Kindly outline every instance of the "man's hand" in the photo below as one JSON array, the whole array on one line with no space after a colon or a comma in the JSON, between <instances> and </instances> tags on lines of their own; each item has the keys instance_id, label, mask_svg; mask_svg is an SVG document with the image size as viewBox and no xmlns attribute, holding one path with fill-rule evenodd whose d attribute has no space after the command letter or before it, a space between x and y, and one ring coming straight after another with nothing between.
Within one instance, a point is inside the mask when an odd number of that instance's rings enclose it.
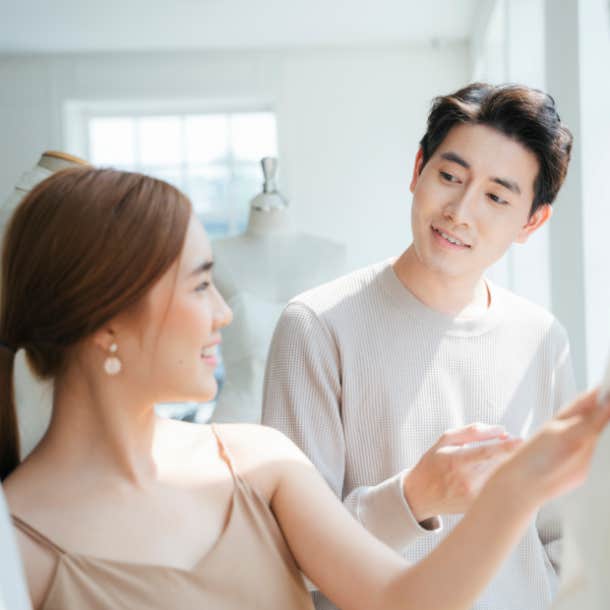
<instances>
[{"instance_id":1,"label":"man's hand","mask_svg":"<svg viewBox=\"0 0 610 610\"><path fill-rule=\"evenodd\" d=\"M417 521L421 522L439 514L461 514L466 512L484 484L497 467L509 458L522 443L521 439L510 438L503 426L492 426L484 424L472 424L466 427L447 431L439 439L422 457L416 465L406 476L404 482L404 494ZM481 446L472 447L467 445L484 441L493 441Z\"/></svg>"}]
</instances>

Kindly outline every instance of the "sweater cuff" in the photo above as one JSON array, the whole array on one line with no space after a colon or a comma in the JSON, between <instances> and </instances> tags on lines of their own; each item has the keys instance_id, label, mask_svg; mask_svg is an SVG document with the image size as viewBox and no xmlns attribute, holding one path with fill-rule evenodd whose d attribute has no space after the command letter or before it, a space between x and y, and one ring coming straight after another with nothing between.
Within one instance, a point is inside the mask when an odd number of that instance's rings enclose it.
<instances>
[{"instance_id":1,"label":"sweater cuff","mask_svg":"<svg viewBox=\"0 0 610 610\"><path fill-rule=\"evenodd\" d=\"M363 487L358 497L357 512L358 519L363 526L379 539L396 551L400 551L421 536L440 533L443 526L441 517L436 516L418 523L403 493L404 485L404 479L408 471L404 471L374 486Z\"/></svg>"}]
</instances>

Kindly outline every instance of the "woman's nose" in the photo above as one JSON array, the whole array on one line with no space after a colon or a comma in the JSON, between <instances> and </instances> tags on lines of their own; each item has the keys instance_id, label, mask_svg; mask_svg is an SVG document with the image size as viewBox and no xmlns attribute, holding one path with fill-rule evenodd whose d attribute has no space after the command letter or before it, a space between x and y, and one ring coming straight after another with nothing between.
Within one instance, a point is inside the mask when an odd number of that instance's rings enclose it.
<instances>
[{"instance_id":1,"label":"woman's nose","mask_svg":"<svg viewBox=\"0 0 610 610\"><path fill-rule=\"evenodd\" d=\"M219 292L214 288L217 296L214 314L214 324L216 328L222 328L230 324L233 319L233 312Z\"/></svg>"}]
</instances>

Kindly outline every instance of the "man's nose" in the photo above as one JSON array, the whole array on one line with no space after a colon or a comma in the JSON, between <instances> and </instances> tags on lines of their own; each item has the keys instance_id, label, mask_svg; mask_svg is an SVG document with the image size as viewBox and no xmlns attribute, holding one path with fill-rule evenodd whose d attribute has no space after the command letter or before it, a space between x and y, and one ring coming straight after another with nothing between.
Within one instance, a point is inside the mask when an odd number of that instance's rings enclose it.
<instances>
[{"instance_id":1,"label":"man's nose","mask_svg":"<svg viewBox=\"0 0 610 610\"><path fill-rule=\"evenodd\" d=\"M443 210L444 216L456 225L464 225L469 226L472 221L472 216L476 202L474 190L466 187L460 194L455 194L451 201L446 204Z\"/></svg>"}]
</instances>

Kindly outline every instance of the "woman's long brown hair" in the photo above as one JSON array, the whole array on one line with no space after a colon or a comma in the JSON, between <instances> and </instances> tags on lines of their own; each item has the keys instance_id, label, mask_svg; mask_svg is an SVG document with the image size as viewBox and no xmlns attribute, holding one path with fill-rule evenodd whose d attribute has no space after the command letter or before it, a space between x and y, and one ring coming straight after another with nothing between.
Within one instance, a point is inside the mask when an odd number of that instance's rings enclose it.
<instances>
[{"instance_id":1,"label":"woman's long brown hair","mask_svg":"<svg viewBox=\"0 0 610 610\"><path fill-rule=\"evenodd\" d=\"M9 348L0 347L0 480L5 479L19 463L19 440L12 379L14 352L23 347L34 370L42 378L54 377L60 371L69 348L98 329L118 314L139 301L180 255L191 213L191 204L185 196L169 184L141 174L86 167L66 169L53 175L36 186L17 207L8 225L3 245L0 321L0 342Z\"/></svg>"}]
</instances>

